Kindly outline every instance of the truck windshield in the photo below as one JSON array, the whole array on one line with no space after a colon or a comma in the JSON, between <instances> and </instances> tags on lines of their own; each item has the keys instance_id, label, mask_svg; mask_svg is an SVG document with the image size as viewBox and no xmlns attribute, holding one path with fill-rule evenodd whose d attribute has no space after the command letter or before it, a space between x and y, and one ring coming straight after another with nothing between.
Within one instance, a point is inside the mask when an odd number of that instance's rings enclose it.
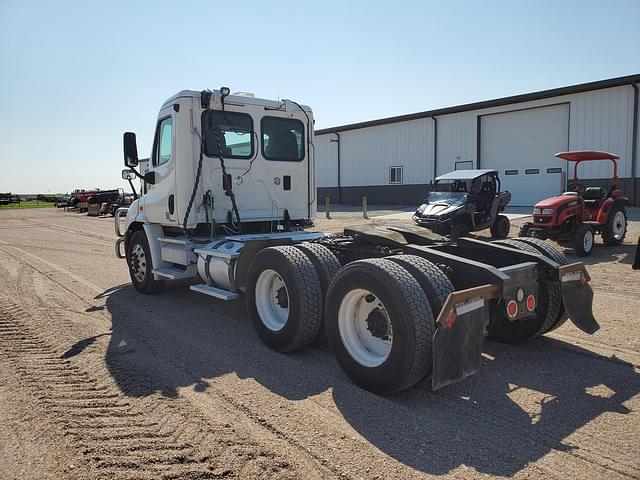
<instances>
[{"instance_id":1,"label":"truck windshield","mask_svg":"<svg viewBox=\"0 0 640 480\"><path fill-rule=\"evenodd\" d=\"M464 193L468 193L471 180L455 179L456 180L450 179L452 180L442 180L438 181L433 187L432 192L441 192Z\"/></svg>"}]
</instances>

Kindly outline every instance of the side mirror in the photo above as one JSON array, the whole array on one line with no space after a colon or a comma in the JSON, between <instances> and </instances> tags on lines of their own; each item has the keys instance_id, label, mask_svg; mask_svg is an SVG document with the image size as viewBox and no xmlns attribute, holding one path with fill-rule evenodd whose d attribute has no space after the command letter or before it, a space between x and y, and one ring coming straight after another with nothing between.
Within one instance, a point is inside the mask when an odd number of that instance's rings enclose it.
<instances>
[{"instance_id":1,"label":"side mirror","mask_svg":"<svg viewBox=\"0 0 640 480\"><path fill-rule=\"evenodd\" d=\"M123 169L121 174L123 180L134 180L136 177L135 173L131 170L127 169Z\"/></svg>"},{"instance_id":2,"label":"side mirror","mask_svg":"<svg viewBox=\"0 0 640 480\"><path fill-rule=\"evenodd\" d=\"M138 159L138 154L137 150L136 137L135 133L131 132L125 132L123 136L124 163L126 167L132 168L137 166L139 162Z\"/></svg>"}]
</instances>

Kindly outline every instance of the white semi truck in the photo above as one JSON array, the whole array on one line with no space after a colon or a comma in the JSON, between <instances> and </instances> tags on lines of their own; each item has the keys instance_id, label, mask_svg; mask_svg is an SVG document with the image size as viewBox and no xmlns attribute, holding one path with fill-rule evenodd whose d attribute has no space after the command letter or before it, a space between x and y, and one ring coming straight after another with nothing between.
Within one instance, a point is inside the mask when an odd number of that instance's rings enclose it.
<instances>
[{"instance_id":1,"label":"white semi truck","mask_svg":"<svg viewBox=\"0 0 640 480\"><path fill-rule=\"evenodd\" d=\"M310 108L289 100L275 101L255 98L249 94L231 94L225 86L216 91L182 91L164 102L158 115L152 151L144 172L140 174L135 134L124 133L125 180L135 174L142 179L142 194L129 207L118 210L116 217L116 255L126 260L134 287L144 295L159 291L166 280L189 279L189 289L227 302L243 296L258 337L279 352L291 352L326 336L341 367L354 382L379 394L394 393L430 376L433 389L455 382L479 370L484 336L509 343L524 342L560 326L568 317L582 330L592 334L598 327L592 313L592 292L587 271L581 263L568 264L564 256L539 239L523 238L486 242L470 238L445 240L415 226L366 225L349 228L339 235L308 231L316 213L313 116Z\"/></svg>"}]
</instances>

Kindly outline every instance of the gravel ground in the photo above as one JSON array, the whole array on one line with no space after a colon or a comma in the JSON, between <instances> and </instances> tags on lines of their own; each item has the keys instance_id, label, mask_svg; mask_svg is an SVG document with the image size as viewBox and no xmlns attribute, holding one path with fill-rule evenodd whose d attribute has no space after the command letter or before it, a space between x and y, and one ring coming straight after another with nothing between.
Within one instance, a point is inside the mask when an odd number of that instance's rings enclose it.
<instances>
[{"instance_id":1,"label":"gravel ground","mask_svg":"<svg viewBox=\"0 0 640 480\"><path fill-rule=\"evenodd\" d=\"M130 285L124 262L113 257L113 220L50 210L0 211L0 479L164 478L169 479L237 478L294 479L335 478L415 479L446 475L456 478L512 477L521 478L640 478L640 271L631 270L635 242L640 232L637 210L626 245L614 248L599 247L587 261L595 293L594 310L602 328L593 336L584 335L569 323L548 336L518 347L485 342L483 367L475 376L433 393L425 383L390 398L377 397L352 385L338 367L326 345L290 355L280 355L263 346L254 333L242 302L223 303L191 292L182 285L170 285L158 296L140 296ZM315 228L333 231L364 221L356 212L334 212L332 221L319 214Z\"/></svg>"}]
</instances>

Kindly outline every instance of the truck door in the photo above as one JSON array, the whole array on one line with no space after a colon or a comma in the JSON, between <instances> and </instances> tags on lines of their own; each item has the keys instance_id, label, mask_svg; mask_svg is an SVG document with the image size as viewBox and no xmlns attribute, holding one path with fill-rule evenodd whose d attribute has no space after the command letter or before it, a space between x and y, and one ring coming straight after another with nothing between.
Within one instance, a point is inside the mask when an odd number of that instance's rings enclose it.
<instances>
[{"instance_id":1,"label":"truck door","mask_svg":"<svg viewBox=\"0 0 640 480\"><path fill-rule=\"evenodd\" d=\"M144 213L150 222L170 225L178 222L175 204L176 176L176 153L175 116L172 105L160 111L159 118L156 128L152 152L147 171L155 173L155 184L147 183L147 192L144 204Z\"/></svg>"}]
</instances>

